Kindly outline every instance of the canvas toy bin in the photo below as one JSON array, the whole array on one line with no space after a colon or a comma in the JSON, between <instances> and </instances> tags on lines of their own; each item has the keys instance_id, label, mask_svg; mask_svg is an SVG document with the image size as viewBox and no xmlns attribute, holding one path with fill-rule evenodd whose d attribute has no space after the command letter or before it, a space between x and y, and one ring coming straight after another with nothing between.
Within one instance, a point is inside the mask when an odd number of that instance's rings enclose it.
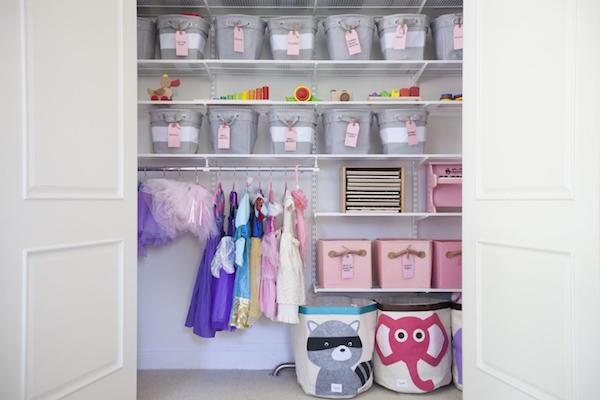
<instances>
[{"instance_id":1,"label":"canvas toy bin","mask_svg":"<svg viewBox=\"0 0 600 400\"><path fill-rule=\"evenodd\" d=\"M436 288L453 289L460 289L462 286L462 250L461 241L433 241L433 260L432 287Z\"/></svg>"},{"instance_id":2,"label":"canvas toy bin","mask_svg":"<svg viewBox=\"0 0 600 400\"><path fill-rule=\"evenodd\" d=\"M187 154L197 152L199 140L199 131L202 121L202 114L190 110L168 108L170 109L159 109L150 111L151 123L151 130L154 153ZM179 146L169 147L169 142L168 137L170 124L176 124L179 128L180 143Z\"/></svg>"},{"instance_id":3,"label":"canvas toy bin","mask_svg":"<svg viewBox=\"0 0 600 400\"><path fill-rule=\"evenodd\" d=\"M377 277L377 281L380 288L431 288L432 257L432 241L426 240L382 239L375 240L375 261Z\"/></svg>"},{"instance_id":4,"label":"canvas toy bin","mask_svg":"<svg viewBox=\"0 0 600 400\"><path fill-rule=\"evenodd\" d=\"M137 17L137 59L154 59L155 54L156 34L156 23L153 19L147 18L143 18Z\"/></svg>"},{"instance_id":5,"label":"canvas toy bin","mask_svg":"<svg viewBox=\"0 0 600 400\"><path fill-rule=\"evenodd\" d=\"M298 382L306 394L324 398L351 398L369 389L373 382L372 363L377 305L368 299L354 299L338 296L319 296L312 299L309 305L299 307L299 323L292 326L292 341Z\"/></svg>"},{"instance_id":6,"label":"canvas toy bin","mask_svg":"<svg viewBox=\"0 0 600 400\"><path fill-rule=\"evenodd\" d=\"M426 40L429 29L429 20L426 15L418 14L395 14L382 17L377 23L381 49L383 55L386 60L423 60ZM404 49L399 42L395 44L394 40L398 27L401 27L406 24L407 31L405 35Z\"/></svg>"},{"instance_id":7,"label":"canvas toy bin","mask_svg":"<svg viewBox=\"0 0 600 400\"><path fill-rule=\"evenodd\" d=\"M234 14L229 15L221 15L215 17L216 52L219 59L258 59L262 50L265 30L265 23L257 16ZM242 30L243 40L240 44L240 51L235 51L234 41L235 39L234 30Z\"/></svg>"},{"instance_id":8,"label":"canvas toy bin","mask_svg":"<svg viewBox=\"0 0 600 400\"><path fill-rule=\"evenodd\" d=\"M371 240L358 240L344 239L342 240L318 240L318 254L317 258L319 283L322 288L372 288Z\"/></svg>"},{"instance_id":9,"label":"canvas toy bin","mask_svg":"<svg viewBox=\"0 0 600 400\"><path fill-rule=\"evenodd\" d=\"M463 387L463 377L462 348L463 350L462 341L462 303L452 303L451 317L452 339L452 349L453 363L452 372L454 385L460 390L462 391Z\"/></svg>"},{"instance_id":10,"label":"canvas toy bin","mask_svg":"<svg viewBox=\"0 0 600 400\"><path fill-rule=\"evenodd\" d=\"M436 56L438 60L463 60L463 49L455 49L454 44L454 29L457 24L463 25L463 16L459 13L456 14L448 14L440 16L433 20L432 27L433 38L435 47Z\"/></svg>"},{"instance_id":11,"label":"canvas toy bin","mask_svg":"<svg viewBox=\"0 0 600 400\"><path fill-rule=\"evenodd\" d=\"M257 138L258 112L247 108L209 108L207 116L210 124L210 131L209 136L211 147L215 153L244 154L251 154L254 148ZM229 126L229 146L219 146L219 126L224 125Z\"/></svg>"},{"instance_id":12,"label":"canvas toy bin","mask_svg":"<svg viewBox=\"0 0 600 400\"><path fill-rule=\"evenodd\" d=\"M323 120L325 139L325 152L331 154L365 154L369 153L370 145L371 123L372 114L370 110L350 109L334 109L323 112ZM358 135L355 148L345 144L346 140L347 132L351 123L357 123L359 126Z\"/></svg>"},{"instance_id":13,"label":"canvas toy bin","mask_svg":"<svg viewBox=\"0 0 600 400\"><path fill-rule=\"evenodd\" d=\"M210 24L201 17L196 16L178 15L162 15L158 17L158 23L160 50L162 59L200 59L204 58L204 51L207 40ZM176 38L177 32L185 32L187 40L188 55L177 55L176 48Z\"/></svg>"},{"instance_id":14,"label":"canvas toy bin","mask_svg":"<svg viewBox=\"0 0 600 400\"><path fill-rule=\"evenodd\" d=\"M274 17L268 20L268 28L270 35L270 42L272 51L273 59L278 60L290 60L294 59L303 60L309 60L313 59L315 38L317 30L317 25L314 18L310 16L284 16L282 17ZM288 35L295 30L299 35L298 41L299 51L299 55L288 54Z\"/></svg>"},{"instance_id":15,"label":"canvas toy bin","mask_svg":"<svg viewBox=\"0 0 600 400\"><path fill-rule=\"evenodd\" d=\"M378 304L374 366L375 382L391 390L402 393L427 393L446 385L452 381L451 367L452 363L450 319L451 319L450 303L433 298L419 297L404 297L381 300Z\"/></svg>"},{"instance_id":16,"label":"canvas toy bin","mask_svg":"<svg viewBox=\"0 0 600 400\"><path fill-rule=\"evenodd\" d=\"M397 109L386 109L377 113L377 120L379 124L379 133L383 147L383 152L387 154L422 154L424 151L424 147L426 139L426 130L428 111L421 111ZM409 144L407 125L411 120L417 126L415 131L417 144Z\"/></svg>"},{"instance_id":17,"label":"canvas toy bin","mask_svg":"<svg viewBox=\"0 0 600 400\"><path fill-rule=\"evenodd\" d=\"M374 29L375 25L372 17L364 15L351 14L333 15L325 18L324 25L329 55L331 60L369 60L371 56ZM351 55L347 45L346 32L355 31L358 39L361 52Z\"/></svg>"},{"instance_id":18,"label":"canvas toy bin","mask_svg":"<svg viewBox=\"0 0 600 400\"><path fill-rule=\"evenodd\" d=\"M269 121L272 144L272 152L278 154L308 154L312 153L313 144L315 136L315 130L317 123L317 114L311 109L276 108L269 111L267 115ZM294 135L288 136L288 128L292 129L295 135L295 142L293 139ZM286 138L289 143L286 148Z\"/></svg>"}]
</instances>

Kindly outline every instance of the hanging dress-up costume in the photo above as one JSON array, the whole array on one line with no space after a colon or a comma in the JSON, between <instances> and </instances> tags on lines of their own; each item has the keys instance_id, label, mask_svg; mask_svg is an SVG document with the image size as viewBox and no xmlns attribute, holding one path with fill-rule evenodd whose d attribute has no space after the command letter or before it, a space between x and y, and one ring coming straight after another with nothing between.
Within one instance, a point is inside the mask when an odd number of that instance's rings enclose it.
<instances>
[{"instance_id":1,"label":"hanging dress-up costume","mask_svg":"<svg viewBox=\"0 0 600 400\"><path fill-rule=\"evenodd\" d=\"M213 282L213 276L211 272L211 263L214 257L222 235L224 215L224 195L220 184L213 199L214 214L217 227L218 234L210 237L205 243L204 253L201 262L199 266L196 280L185 324L186 327L192 327L195 334L202 337L210 338L215 336L215 329L213 329L211 320L212 302L212 297L211 290Z\"/></svg>"},{"instance_id":2,"label":"hanging dress-up costume","mask_svg":"<svg viewBox=\"0 0 600 400\"><path fill-rule=\"evenodd\" d=\"M261 315L260 303L259 299L260 295L261 267L261 241L263 234L263 227L262 218L267 210L267 205L264 204L264 198L259 191L251 215L251 225L252 229L250 241L250 307L249 311L251 322L259 319Z\"/></svg>"},{"instance_id":3,"label":"hanging dress-up costume","mask_svg":"<svg viewBox=\"0 0 600 400\"><path fill-rule=\"evenodd\" d=\"M268 318L272 320L276 320L277 312L276 293L276 283L279 260L278 241L276 235L276 218L281 212L281 204L274 203L272 190L270 187L269 194L268 215L266 221L265 231L261 245L261 253L262 257L261 262L260 302L260 307L263 314Z\"/></svg>"},{"instance_id":4,"label":"hanging dress-up costume","mask_svg":"<svg viewBox=\"0 0 600 400\"><path fill-rule=\"evenodd\" d=\"M295 208L294 202L289 191L286 190L283 207L283 224L282 233L280 241L280 263L277 278L277 320L281 322L290 323L294 324L299 322L298 313L298 306L305 304L305 293L303 269L303 265L299 249L300 242L294 236L294 223L293 219Z\"/></svg>"},{"instance_id":5,"label":"hanging dress-up costume","mask_svg":"<svg viewBox=\"0 0 600 400\"><path fill-rule=\"evenodd\" d=\"M249 257L250 239L250 218L251 208L248 190L246 190L240 202L239 208L237 212L235 223L236 228L234 237L235 245L235 258L236 272L234 288L234 294L230 322L231 327L240 328L250 328L249 317L250 295Z\"/></svg>"},{"instance_id":6,"label":"hanging dress-up costume","mask_svg":"<svg viewBox=\"0 0 600 400\"><path fill-rule=\"evenodd\" d=\"M308 238L306 230L306 223L304 217L304 211L307 207L308 201L304 192L299 186L297 189L291 192L292 197L294 202L296 214L295 223L295 231L296 237L299 242L299 247L301 258L305 262L307 254Z\"/></svg>"},{"instance_id":7,"label":"hanging dress-up costume","mask_svg":"<svg viewBox=\"0 0 600 400\"><path fill-rule=\"evenodd\" d=\"M146 246L158 246L166 244L170 241L169 237L161 227L154 219L151 212L152 204L152 195L143 191L142 188L143 184L139 182L138 187L138 256L146 256Z\"/></svg>"},{"instance_id":8,"label":"hanging dress-up costume","mask_svg":"<svg viewBox=\"0 0 600 400\"><path fill-rule=\"evenodd\" d=\"M211 323L212 329L219 331L224 331L229 330L229 323L231 314L235 276L235 245L232 237L235 230L235 219L238 206L237 192L231 190L229 198L230 206L229 211L227 235L222 237L216 250L215 255L211 263L211 272L214 278L212 288L212 300Z\"/></svg>"}]
</instances>

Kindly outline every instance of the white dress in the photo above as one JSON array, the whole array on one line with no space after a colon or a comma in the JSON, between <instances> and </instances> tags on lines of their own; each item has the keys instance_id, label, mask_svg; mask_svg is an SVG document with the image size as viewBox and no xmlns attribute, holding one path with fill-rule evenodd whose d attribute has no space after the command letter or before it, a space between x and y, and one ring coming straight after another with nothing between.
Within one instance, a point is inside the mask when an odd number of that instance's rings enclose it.
<instances>
[{"instance_id":1,"label":"white dress","mask_svg":"<svg viewBox=\"0 0 600 400\"><path fill-rule=\"evenodd\" d=\"M295 324L299 322L298 313L298 306L305 304L305 290L303 269L303 265L299 249L299 242L294 236L294 216L295 206L290 192L286 191L284 198L284 207L282 232L280 242L280 264L277 277L277 301L278 305L277 320L281 322Z\"/></svg>"}]
</instances>

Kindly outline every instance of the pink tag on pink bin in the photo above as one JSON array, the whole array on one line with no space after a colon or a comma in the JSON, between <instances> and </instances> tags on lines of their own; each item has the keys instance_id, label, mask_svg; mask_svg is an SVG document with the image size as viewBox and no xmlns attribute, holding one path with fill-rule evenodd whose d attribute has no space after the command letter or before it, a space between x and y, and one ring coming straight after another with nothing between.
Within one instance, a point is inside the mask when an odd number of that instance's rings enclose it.
<instances>
[{"instance_id":1,"label":"pink tag on pink bin","mask_svg":"<svg viewBox=\"0 0 600 400\"><path fill-rule=\"evenodd\" d=\"M416 123L412 120L408 119L405 124L407 132L408 142L409 145L413 146L418 144L419 143L417 135L417 128Z\"/></svg>"},{"instance_id":2,"label":"pink tag on pink bin","mask_svg":"<svg viewBox=\"0 0 600 400\"><path fill-rule=\"evenodd\" d=\"M287 151L294 152L297 150L297 134L295 130L291 127L290 127L286 129L285 138L284 150L287 152Z\"/></svg>"},{"instance_id":3,"label":"pink tag on pink bin","mask_svg":"<svg viewBox=\"0 0 600 400\"><path fill-rule=\"evenodd\" d=\"M401 257L402 263L402 269L403 279L410 279L414 278L415 272L414 260L414 256L409 254L406 254Z\"/></svg>"},{"instance_id":4,"label":"pink tag on pink bin","mask_svg":"<svg viewBox=\"0 0 600 400\"><path fill-rule=\"evenodd\" d=\"M177 123L169 123L167 130L167 144L169 148L177 148L181 146L181 126Z\"/></svg>"},{"instance_id":5,"label":"pink tag on pink bin","mask_svg":"<svg viewBox=\"0 0 600 400\"><path fill-rule=\"evenodd\" d=\"M287 51L287 55L291 55L296 56L300 54L300 37L299 32L294 30L295 31L290 31L288 34Z\"/></svg>"},{"instance_id":6,"label":"pink tag on pink bin","mask_svg":"<svg viewBox=\"0 0 600 400\"><path fill-rule=\"evenodd\" d=\"M463 25L461 24L455 24L453 33L454 41L454 50L458 50L463 49Z\"/></svg>"},{"instance_id":7,"label":"pink tag on pink bin","mask_svg":"<svg viewBox=\"0 0 600 400\"><path fill-rule=\"evenodd\" d=\"M184 31L176 31L175 36L176 52L176 56L188 56L189 52L188 37L186 32Z\"/></svg>"},{"instance_id":8,"label":"pink tag on pink bin","mask_svg":"<svg viewBox=\"0 0 600 400\"><path fill-rule=\"evenodd\" d=\"M351 29L353 30L346 31L345 35L347 48L349 53L349 55L353 55L361 53L361 47L357 32L355 29Z\"/></svg>"},{"instance_id":9,"label":"pink tag on pink bin","mask_svg":"<svg viewBox=\"0 0 600 400\"><path fill-rule=\"evenodd\" d=\"M217 134L218 138L218 143L217 148L220 149L230 149L230 128L228 125L224 124L220 124L218 130Z\"/></svg>"},{"instance_id":10,"label":"pink tag on pink bin","mask_svg":"<svg viewBox=\"0 0 600 400\"><path fill-rule=\"evenodd\" d=\"M243 53L244 53L245 44L244 43L244 33L243 29L239 26L235 26L234 29L234 52Z\"/></svg>"},{"instance_id":11,"label":"pink tag on pink bin","mask_svg":"<svg viewBox=\"0 0 600 400\"><path fill-rule=\"evenodd\" d=\"M354 256L351 254L347 254L342 257L341 264L341 271L342 279L352 279L354 276Z\"/></svg>"},{"instance_id":12,"label":"pink tag on pink bin","mask_svg":"<svg viewBox=\"0 0 600 400\"><path fill-rule=\"evenodd\" d=\"M393 49L398 50L403 50L406 48L407 24L400 24L398 25L397 25L394 37L393 45Z\"/></svg>"},{"instance_id":13,"label":"pink tag on pink bin","mask_svg":"<svg viewBox=\"0 0 600 400\"><path fill-rule=\"evenodd\" d=\"M356 122L349 122L346 129L345 141L344 145L348 147L352 147L356 149L357 145L358 136L360 128L360 124Z\"/></svg>"}]
</instances>

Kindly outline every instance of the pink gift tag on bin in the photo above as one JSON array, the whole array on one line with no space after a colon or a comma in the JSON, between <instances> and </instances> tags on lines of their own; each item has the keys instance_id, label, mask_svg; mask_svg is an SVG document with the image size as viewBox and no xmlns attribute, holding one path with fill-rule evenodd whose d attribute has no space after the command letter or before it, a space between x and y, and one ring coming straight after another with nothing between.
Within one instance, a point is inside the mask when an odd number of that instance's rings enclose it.
<instances>
[{"instance_id":1,"label":"pink gift tag on bin","mask_svg":"<svg viewBox=\"0 0 600 400\"><path fill-rule=\"evenodd\" d=\"M169 123L168 127L167 128L167 135L168 143L167 141L168 148L177 148L181 146L181 128L179 124L180 123Z\"/></svg>"},{"instance_id":2,"label":"pink gift tag on bin","mask_svg":"<svg viewBox=\"0 0 600 400\"><path fill-rule=\"evenodd\" d=\"M296 56L300 54L300 36L298 31L290 31L288 34L287 51L287 55L292 55Z\"/></svg>"},{"instance_id":3,"label":"pink gift tag on bin","mask_svg":"<svg viewBox=\"0 0 600 400\"><path fill-rule=\"evenodd\" d=\"M217 148L220 149L230 149L230 128L229 126L224 124L220 124L218 130L217 134L218 138L218 144Z\"/></svg>"},{"instance_id":4,"label":"pink gift tag on bin","mask_svg":"<svg viewBox=\"0 0 600 400\"><path fill-rule=\"evenodd\" d=\"M356 122L350 122L347 126L346 130L345 141L344 145L350 147L356 148L357 144L358 136L360 128L360 124Z\"/></svg>"},{"instance_id":5,"label":"pink gift tag on bin","mask_svg":"<svg viewBox=\"0 0 600 400\"><path fill-rule=\"evenodd\" d=\"M407 24L399 24L401 25L397 25L394 38L393 45L393 49L398 50L403 50L406 48Z\"/></svg>"},{"instance_id":6,"label":"pink gift tag on bin","mask_svg":"<svg viewBox=\"0 0 600 400\"><path fill-rule=\"evenodd\" d=\"M186 32L184 31L176 31L175 36L176 52L176 56L188 56L189 52L188 37Z\"/></svg>"},{"instance_id":7,"label":"pink gift tag on bin","mask_svg":"<svg viewBox=\"0 0 600 400\"><path fill-rule=\"evenodd\" d=\"M243 29L239 26L235 26L234 29L234 52L243 53L244 53L244 33Z\"/></svg>"},{"instance_id":8,"label":"pink gift tag on bin","mask_svg":"<svg viewBox=\"0 0 600 400\"><path fill-rule=\"evenodd\" d=\"M354 276L354 256L351 254L347 254L342 257L341 263L342 275L342 279L352 279Z\"/></svg>"},{"instance_id":9,"label":"pink gift tag on bin","mask_svg":"<svg viewBox=\"0 0 600 400\"><path fill-rule=\"evenodd\" d=\"M361 49L360 42L359 40L357 31L355 29L351 29L353 30L346 31L345 35L347 48L349 53L349 55L353 55L361 53Z\"/></svg>"},{"instance_id":10,"label":"pink gift tag on bin","mask_svg":"<svg viewBox=\"0 0 600 400\"><path fill-rule=\"evenodd\" d=\"M295 130L290 127L286 129L285 138L284 150L287 151L294 151L294 153L297 149L297 134Z\"/></svg>"},{"instance_id":11,"label":"pink gift tag on bin","mask_svg":"<svg viewBox=\"0 0 600 400\"><path fill-rule=\"evenodd\" d=\"M414 278L415 271L414 268L414 256L409 254L406 254L402 256L402 269L403 279L410 279Z\"/></svg>"},{"instance_id":12,"label":"pink gift tag on bin","mask_svg":"<svg viewBox=\"0 0 600 400\"><path fill-rule=\"evenodd\" d=\"M419 143L416 130L417 130L417 128L416 123L412 120L407 120L405 124L407 132L408 142L409 145L413 146L418 144Z\"/></svg>"},{"instance_id":13,"label":"pink gift tag on bin","mask_svg":"<svg viewBox=\"0 0 600 400\"><path fill-rule=\"evenodd\" d=\"M463 49L463 25L461 24L455 24L453 33L454 41L454 50L458 50Z\"/></svg>"}]
</instances>

